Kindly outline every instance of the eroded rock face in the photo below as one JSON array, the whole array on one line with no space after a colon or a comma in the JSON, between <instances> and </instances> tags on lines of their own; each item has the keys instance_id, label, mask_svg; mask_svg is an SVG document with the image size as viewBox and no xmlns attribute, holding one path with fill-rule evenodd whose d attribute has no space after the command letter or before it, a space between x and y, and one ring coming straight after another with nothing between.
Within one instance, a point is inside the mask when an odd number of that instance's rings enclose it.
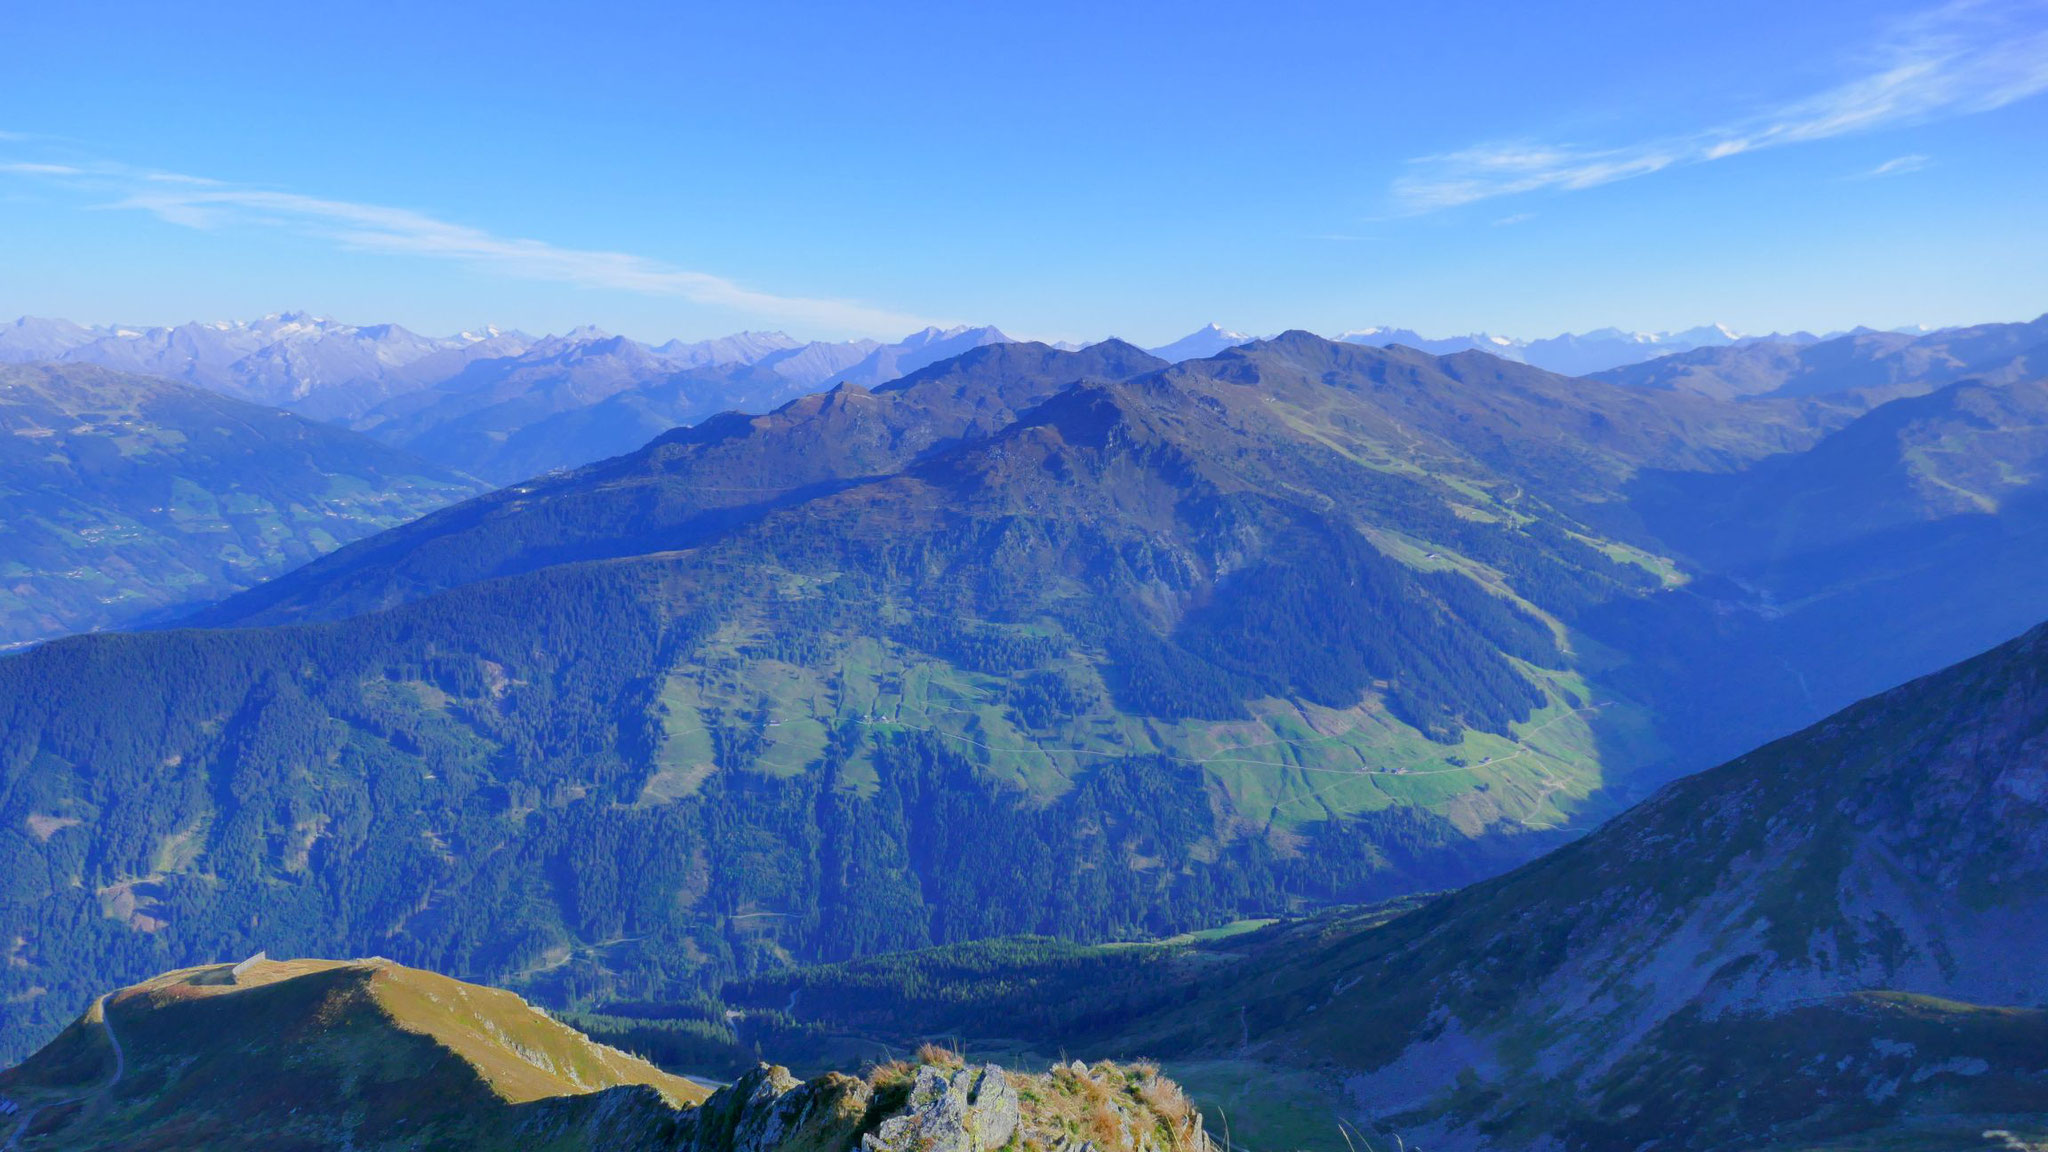
<instances>
[{"instance_id":1,"label":"eroded rock face","mask_svg":"<svg viewBox=\"0 0 2048 1152\"><path fill-rule=\"evenodd\" d=\"M680 1116L673 1142L657 1146L675 1152L999 1152L1005 1148L1039 1152L1215 1152L1203 1132L1200 1114L1180 1090L1150 1065L1063 1064L1042 1075L1012 1074L993 1064L965 1065L947 1053L938 1061L881 1066L860 1079L834 1073L803 1083L782 1068L764 1065Z\"/></svg>"},{"instance_id":2,"label":"eroded rock face","mask_svg":"<svg viewBox=\"0 0 2048 1152\"><path fill-rule=\"evenodd\" d=\"M919 1068L903 1112L888 1119L861 1140L864 1152L993 1152L1007 1144L1020 1123L1018 1094L1001 1068L991 1064L957 1070L948 1075L944 1070L928 1065Z\"/></svg>"},{"instance_id":3,"label":"eroded rock face","mask_svg":"<svg viewBox=\"0 0 2048 1152\"><path fill-rule=\"evenodd\" d=\"M798 1080L784 1067L763 1065L715 1094L700 1107L686 1114L677 1148L681 1152L839 1152L852 1147L872 1104L873 1090L865 1081L834 1073L807 1082Z\"/></svg>"}]
</instances>

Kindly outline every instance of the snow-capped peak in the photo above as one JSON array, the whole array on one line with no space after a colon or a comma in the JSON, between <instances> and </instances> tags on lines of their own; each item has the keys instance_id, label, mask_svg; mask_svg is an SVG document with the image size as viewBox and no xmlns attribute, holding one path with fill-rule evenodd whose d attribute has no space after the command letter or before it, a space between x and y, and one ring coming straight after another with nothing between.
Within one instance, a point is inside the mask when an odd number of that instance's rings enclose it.
<instances>
[{"instance_id":1,"label":"snow-capped peak","mask_svg":"<svg viewBox=\"0 0 2048 1152\"><path fill-rule=\"evenodd\" d=\"M1411 330L1377 326L1347 331L1337 337L1339 341L1379 346L1400 344L1438 355L1476 349L1564 374L1579 375L1703 347L1728 345L1748 339L1725 325L1711 324L1674 332L1647 332L1608 327L1532 340L1481 333L1443 338L1426 338Z\"/></svg>"},{"instance_id":2,"label":"snow-capped peak","mask_svg":"<svg viewBox=\"0 0 2048 1152\"><path fill-rule=\"evenodd\" d=\"M1255 337L1223 328L1212 322L1178 340L1149 350L1152 355L1177 363L1185 360L1206 358L1253 341Z\"/></svg>"}]
</instances>

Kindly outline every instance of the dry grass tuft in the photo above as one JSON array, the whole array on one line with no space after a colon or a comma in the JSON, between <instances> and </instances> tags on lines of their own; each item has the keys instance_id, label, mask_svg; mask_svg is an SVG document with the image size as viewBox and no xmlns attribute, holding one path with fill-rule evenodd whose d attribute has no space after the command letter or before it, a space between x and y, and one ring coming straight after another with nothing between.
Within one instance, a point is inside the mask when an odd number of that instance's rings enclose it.
<instances>
[{"instance_id":1,"label":"dry grass tuft","mask_svg":"<svg viewBox=\"0 0 2048 1152\"><path fill-rule=\"evenodd\" d=\"M1165 1146L1177 1149L1207 1147L1199 1111L1177 1083L1159 1076L1157 1068L1153 1066L1149 1075L1138 1084L1136 1096L1152 1113L1163 1132Z\"/></svg>"},{"instance_id":2,"label":"dry grass tuft","mask_svg":"<svg viewBox=\"0 0 2048 1152\"><path fill-rule=\"evenodd\" d=\"M867 1069L864 1077L871 1087L879 1089L901 1084L907 1084L915 1077L916 1065L902 1060L891 1060L870 1065Z\"/></svg>"},{"instance_id":3,"label":"dry grass tuft","mask_svg":"<svg viewBox=\"0 0 2048 1152\"><path fill-rule=\"evenodd\" d=\"M1023 1141L1024 1148L1063 1147L1086 1140L1102 1152L1212 1152L1199 1112L1177 1084L1161 1075L1157 1065L1146 1063L1124 1065L1102 1062L1090 1067L1074 1063L1056 1065L1042 1076L1013 1076L1033 1136Z\"/></svg>"},{"instance_id":4,"label":"dry grass tuft","mask_svg":"<svg viewBox=\"0 0 2048 1152\"><path fill-rule=\"evenodd\" d=\"M928 1042L921 1045L915 1053L915 1061L920 1064L925 1064L945 1069L957 1069L965 1066L965 1061L962 1055L951 1049L938 1044Z\"/></svg>"},{"instance_id":5,"label":"dry grass tuft","mask_svg":"<svg viewBox=\"0 0 2048 1152\"><path fill-rule=\"evenodd\" d=\"M1129 1126L1124 1112L1109 1101L1105 1100L1095 1104L1088 1117L1087 1126L1091 1140L1102 1148L1123 1148L1129 1146Z\"/></svg>"}]
</instances>

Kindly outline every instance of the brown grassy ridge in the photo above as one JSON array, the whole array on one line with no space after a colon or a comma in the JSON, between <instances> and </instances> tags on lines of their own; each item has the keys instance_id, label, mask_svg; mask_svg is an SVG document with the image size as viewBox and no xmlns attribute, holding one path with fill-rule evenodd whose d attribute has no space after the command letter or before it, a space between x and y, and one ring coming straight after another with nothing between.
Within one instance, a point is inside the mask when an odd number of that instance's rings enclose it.
<instances>
[{"instance_id":1,"label":"brown grassy ridge","mask_svg":"<svg viewBox=\"0 0 2048 1152\"><path fill-rule=\"evenodd\" d=\"M259 962L235 977L227 964L179 970L117 992L74 1025L41 1053L0 1077L0 1092L27 1105L51 1103L27 1128L23 1148L293 1148L409 1146L515 1147L515 1132L534 1108L625 1090L659 1113L706 1098L705 1088L586 1038L508 993L373 959Z\"/></svg>"}]
</instances>

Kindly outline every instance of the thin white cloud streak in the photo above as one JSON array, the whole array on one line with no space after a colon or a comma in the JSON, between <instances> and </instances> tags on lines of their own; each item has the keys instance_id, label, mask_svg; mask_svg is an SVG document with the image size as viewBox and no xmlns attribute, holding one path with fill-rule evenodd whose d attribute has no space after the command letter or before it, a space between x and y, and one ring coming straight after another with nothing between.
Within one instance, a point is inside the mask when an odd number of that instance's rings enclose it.
<instances>
[{"instance_id":1,"label":"thin white cloud streak","mask_svg":"<svg viewBox=\"0 0 2048 1152\"><path fill-rule=\"evenodd\" d=\"M750 289L719 275L684 269L651 258L620 252L566 248L538 240L502 236L407 209L242 186L171 172L138 172L110 162L87 167L10 161L0 164L0 173L42 177L118 198L99 208L144 211L172 224L209 231L241 226L276 226L323 239L342 249L456 262L523 279L644 295L672 297L765 319L891 337L940 321L852 301L780 295Z\"/></svg>"},{"instance_id":2,"label":"thin white cloud streak","mask_svg":"<svg viewBox=\"0 0 2048 1152\"><path fill-rule=\"evenodd\" d=\"M1872 178L1910 174L1925 169L1930 162L1929 157L1919 154L1910 154L1887 160L1861 175L1866 178Z\"/></svg>"},{"instance_id":3,"label":"thin white cloud streak","mask_svg":"<svg viewBox=\"0 0 2048 1152\"><path fill-rule=\"evenodd\" d=\"M0 172L23 175L76 176L85 174L81 169L67 165L27 162L0 163Z\"/></svg>"},{"instance_id":4,"label":"thin white cloud streak","mask_svg":"<svg viewBox=\"0 0 2048 1152\"><path fill-rule=\"evenodd\" d=\"M1768 148L1989 111L2048 90L2048 4L2040 0L1957 0L1903 21L1866 54L1864 74L1823 92L1704 130L1609 147L1517 142L1479 146L1411 161L1415 170L1393 182L1392 199L1406 213L1423 213L1508 195L1583 189Z\"/></svg>"}]
</instances>

